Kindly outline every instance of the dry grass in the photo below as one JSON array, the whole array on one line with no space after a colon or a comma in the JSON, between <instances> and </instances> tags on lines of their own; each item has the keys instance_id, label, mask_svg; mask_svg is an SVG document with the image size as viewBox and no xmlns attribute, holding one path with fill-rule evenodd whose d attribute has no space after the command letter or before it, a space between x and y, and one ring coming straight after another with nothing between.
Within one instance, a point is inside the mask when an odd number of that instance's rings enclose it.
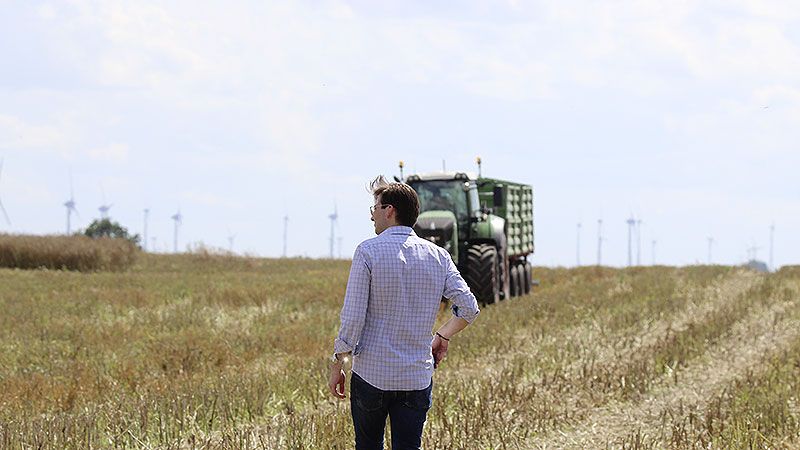
<instances>
[{"instance_id":1,"label":"dry grass","mask_svg":"<svg viewBox=\"0 0 800 450\"><path fill-rule=\"evenodd\" d=\"M92 239L85 236L76 235L72 236L41 236L0 234L0 267L24 269L42 269L88 271L98 271L102 270L119 271L127 268L134 262L139 251L135 245L124 239Z\"/></svg>"},{"instance_id":2,"label":"dry grass","mask_svg":"<svg viewBox=\"0 0 800 450\"><path fill-rule=\"evenodd\" d=\"M348 403L335 401L326 391L327 360L336 330L349 264L339 261L253 259L201 253L189 255L142 255L126 273L0 270L0 413L0 448L351 448L353 440ZM751 362L725 379L722 390L691 374L721 357L719 350L732 342L761 349L745 336L768 333L765 323L785 328L800 316L797 306L800 272L789 269L767 276L728 267L640 268L621 270L587 267L578 269L535 269L542 285L534 294L485 308L475 325L456 338L447 359L434 378L434 402L424 436L425 448L530 448L551 441L578 448L581 427L599 417L613 422L614 415L597 416L612 407L637 408L675 388L695 389L707 396L693 402L694 415L723 410L710 420L687 420L688 406L681 410L663 399L664 413L646 427L615 428L591 441L632 448L690 447L699 441L722 447L769 442L787 446L798 445L797 369L789 346L761 351L766 371ZM753 440L752 424L763 417L766 405L774 412Z\"/></svg>"}]
</instances>

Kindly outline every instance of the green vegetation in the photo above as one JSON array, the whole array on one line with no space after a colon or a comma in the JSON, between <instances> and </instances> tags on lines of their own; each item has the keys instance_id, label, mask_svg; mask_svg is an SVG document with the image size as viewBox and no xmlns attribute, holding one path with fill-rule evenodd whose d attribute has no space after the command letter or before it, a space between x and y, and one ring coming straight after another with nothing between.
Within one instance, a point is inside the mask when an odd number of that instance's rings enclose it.
<instances>
[{"instance_id":1,"label":"green vegetation","mask_svg":"<svg viewBox=\"0 0 800 450\"><path fill-rule=\"evenodd\" d=\"M128 268L134 261L139 251L136 245L125 233L125 239L116 239L117 236L92 238L80 235L66 236L44 236L0 234L0 267L24 269L43 269L89 271L119 271Z\"/></svg>"},{"instance_id":2,"label":"green vegetation","mask_svg":"<svg viewBox=\"0 0 800 450\"><path fill-rule=\"evenodd\" d=\"M123 239L130 241L133 245L138 245L141 237L137 234L130 234L128 229L116 222L114 222L107 218L95 219L83 232L84 235L91 238L100 238Z\"/></svg>"},{"instance_id":3,"label":"green vegetation","mask_svg":"<svg viewBox=\"0 0 800 450\"><path fill-rule=\"evenodd\" d=\"M181 255L141 255L126 272L0 271L0 449L156 448L352 448L349 403L337 401L327 391L327 360L335 334L349 267L347 262L297 259L268 260L202 253ZM455 338L449 354L434 378L434 402L424 434L424 448L624 447L629 448L791 448L800 445L798 400L800 389L800 307L800 270L785 269L776 274L758 274L733 267L534 269L542 284L533 294L486 307L474 325ZM622 413L636 414L635 424Z\"/></svg>"}]
</instances>

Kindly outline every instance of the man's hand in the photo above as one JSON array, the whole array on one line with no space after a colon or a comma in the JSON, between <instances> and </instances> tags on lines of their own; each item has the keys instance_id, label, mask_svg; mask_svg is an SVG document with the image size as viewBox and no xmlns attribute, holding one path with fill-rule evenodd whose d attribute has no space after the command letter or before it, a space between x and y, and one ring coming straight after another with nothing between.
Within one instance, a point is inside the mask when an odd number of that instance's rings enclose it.
<instances>
[{"instance_id":1,"label":"man's hand","mask_svg":"<svg viewBox=\"0 0 800 450\"><path fill-rule=\"evenodd\" d=\"M448 342L442 339L437 335L435 335L432 344L432 352L434 359L434 368L438 368L438 366L445 356L447 352L448 346Z\"/></svg>"},{"instance_id":2,"label":"man's hand","mask_svg":"<svg viewBox=\"0 0 800 450\"><path fill-rule=\"evenodd\" d=\"M332 364L331 369L329 381L329 387L332 394L336 397L342 399L346 398L345 393L345 382L346 378L342 363L341 362Z\"/></svg>"}]
</instances>

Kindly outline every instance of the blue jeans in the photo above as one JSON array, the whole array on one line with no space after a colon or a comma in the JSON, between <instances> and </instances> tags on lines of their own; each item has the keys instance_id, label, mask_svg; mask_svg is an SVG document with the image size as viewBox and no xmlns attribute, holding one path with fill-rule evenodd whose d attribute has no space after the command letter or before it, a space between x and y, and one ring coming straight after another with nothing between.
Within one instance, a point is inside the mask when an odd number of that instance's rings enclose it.
<instances>
[{"instance_id":1,"label":"blue jeans","mask_svg":"<svg viewBox=\"0 0 800 450\"><path fill-rule=\"evenodd\" d=\"M432 382L426 389L415 391L386 391L378 389L365 381L352 371L351 382L351 409L355 432L357 450L383 450L383 440L387 414L389 416L391 425L392 450L415 449L420 449L422 433L427 413L432 403Z\"/></svg>"}]
</instances>

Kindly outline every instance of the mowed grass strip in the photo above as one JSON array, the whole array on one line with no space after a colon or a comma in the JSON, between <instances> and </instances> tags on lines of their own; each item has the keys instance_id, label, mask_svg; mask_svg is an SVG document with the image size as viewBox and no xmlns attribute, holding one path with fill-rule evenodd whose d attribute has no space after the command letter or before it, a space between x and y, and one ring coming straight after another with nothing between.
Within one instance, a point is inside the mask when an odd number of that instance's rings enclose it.
<instances>
[{"instance_id":1,"label":"mowed grass strip","mask_svg":"<svg viewBox=\"0 0 800 450\"><path fill-rule=\"evenodd\" d=\"M654 382L648 392L634 398L617 399L594 409L593 413L578 425L530 442L532 448L597 448L609 446L613 448L637 448L647 442L656 442L655 448L673 447L664 440L660 417L667 411L690 408L722 391L726 384L738 378L748 370L759 366L759 362L764 356L779 352L800 336L800 305L797 301L797 288L790 285L782 285L794 294L787 299L780 290L774 294L775 300L752 308L745 317L735 323L726 331L725 336L689 363L676 369L677 375L665 373L658 382Z\"/></svg>"},{"instance_id":2,"label":"mowed grass strip","mask_svg":"<svg viewBox=\"0 0 800 450\"><path fill-rule=\"evenodd\" d=\"M604 368L591 376L591 388L603 390L620 390L623 399L647 392L653 381L658 380L660 375L668 372L674 374L676 383L679 382L677 369L686 365L694 358L704 353L706 349L718 342L734 324L746 316L753 307L762 306L787 300L791 295L790 291L775 292L778 285L778 280L764 278L753 287L722 304L718 308L706 315L688 323L681 329L669 329L651 345L644 347L626 359L617 359L613 365Z\"/></svg>"},{"instance_id":3,"label":"mowed grass strip","mask_svg":"<svg viewBox=\"0 0 800 450\"><path fill-rule=\"evenodd\" d=\"M648 433L636 428L619 443L623 448L639 449L662 448L796 448L800 443L800 341L796 331L789 344L782 348L782 342L772 342L763 345L776 349L757 356L758 362L742 369L742 373L713 395L694 403L681 403L672 407L666 407L659 415L660 425L657 431ZM793 301L788 310L776 312L773 316L772 330L788 329L794 331L800 324L800 313L798 291L795 287ZM775 340L775 336L768 334L758 339Z\"/></svg>"},{"instance_id":4,"label":"mowed grass strip","mask_svg":"<svg viewBox=\"0 0 800 450\"><path fill-rule=\"evenodd\" d=\"M595 277L605 269L584 268L568 277L560 277L564 284L548 284L538 291L532 303L502 303L480 322L482 326L471 329L468 340L469 353L456 346L458 364L443 366L436 379L446 398L441 401L442 407L431 412L444 426L429 435L428 445L460 448L471 445L498 446L521 442L533 434L564 427L582 420L598 405L621 395L622 386L618 383L603 392L592 387L593 379L608 365L620 366L626 361L617 345L655 327L654 322L669 322L689 302L708 301L701 294L718 285L738 280L742 272L725 268L700 269L703 275L681 269L668 269L670 276L658 275L660 269L612 271L609 277ZM596 361L593 356L603 352L596 347L604 347L621 360ZM575 292L585 288L586 299L581 303ZM629 312L623 321L616 315L621 310ZM562 275L561 270L554 270L556 280ZM586 277L586 281L575 281L576 277ZM654 371L650 375L655 378L660 374ZM596 372L586 369L592 365Z\"/></svg>"}]
</instances>

